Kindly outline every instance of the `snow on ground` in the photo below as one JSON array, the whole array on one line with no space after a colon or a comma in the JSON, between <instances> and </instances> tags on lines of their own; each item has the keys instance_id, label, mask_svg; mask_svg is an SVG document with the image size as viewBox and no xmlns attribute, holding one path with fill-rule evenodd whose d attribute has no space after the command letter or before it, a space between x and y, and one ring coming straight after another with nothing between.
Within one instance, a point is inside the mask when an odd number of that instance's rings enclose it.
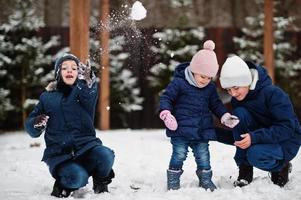
<instances>
[{"instance_id":1,"label":"snow on ground","mask_svg":"<svg viewBox=\"0 0 301 200\"><path fill-rule=\"evenodd\" d=\"M89 178L89 184L67 199L73 199L82 198L86 199L123 200L169 200L173 199L188 200L226 200L230 199L249 200L253 199L260 200L267 200L301 199L301 159L300 154L292 161L293 169L290 182L282 189L271 183L267 172L259 170L254 170L254 181L249 186L242 188L233 188L232 183L237 176L238 171L233 160L234 147L215 142L210 142L211 162L213 173L213 180L219 189L213 192L206 191L198 187L198 180L195 174L195 165L192 154L190 153L184 165L184 173L181 178L181 182L182 188L177 191L166 191L166 171L170 157L171 151L171 145L163 130L116 130L114 131L98 131L97 134L102 140L105 145L112 148L115 152L115 160L114 169L117 176L109 186L110 193L102 194L94 194L92 190L92 182ZM49 195L54 181L50 175L47 167L44 163L40 161L44 147L43 137L36 139L32 139L24 132L17 132L0 135L0 199L7 200L41 200L58 199ZM35 143L41 143L41 147L29 147ZM133 187L139 187L142 189L136 190L130 189Z\"/></svg>"}]
</instances>

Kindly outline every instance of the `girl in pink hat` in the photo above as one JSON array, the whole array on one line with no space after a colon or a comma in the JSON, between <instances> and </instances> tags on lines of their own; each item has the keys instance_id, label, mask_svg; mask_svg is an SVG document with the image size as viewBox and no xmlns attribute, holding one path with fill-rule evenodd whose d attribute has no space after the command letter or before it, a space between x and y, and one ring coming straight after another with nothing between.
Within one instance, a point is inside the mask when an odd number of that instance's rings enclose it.
<instances>
[{"instance_id":1,"label":"girl in pink hat","mask_svg":"<svg viewBox=\"0 0 301 200\"><path fill-rule=\"evenodd\" d=\"M183 63L176 67L174 77L160 97L160 118L164 121L166 128L166 134L170 139L172 146L172 153L171 158L167 172L167 189L175 190L180 188L180 177L183 172L182 167L188 152L188 146L192 149L197 166L196 173L199 179L199 186L205 189L215 190L216 186L212 181L212 172L210 164L210 156L208 146L208 141L217 139L213 123L212 113L221 119L221 123L231 128L237 125L239 121L238 118L228 113L221 101L217 93L216 87L212 80L216 75L219 67L214 49L215 45L213 41L209 40L204 43L203 48L194 55L190 63Z\"/></svg>"}]
</instances>

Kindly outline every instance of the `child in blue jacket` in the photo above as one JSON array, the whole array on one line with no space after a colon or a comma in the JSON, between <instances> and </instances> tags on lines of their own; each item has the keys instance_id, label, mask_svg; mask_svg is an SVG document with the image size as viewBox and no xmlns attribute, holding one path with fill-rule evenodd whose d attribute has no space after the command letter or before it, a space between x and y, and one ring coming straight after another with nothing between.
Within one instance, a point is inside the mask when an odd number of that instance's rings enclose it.
<instances>
[{"instance_id":1,"label":"child in blue jacket","mask_svg":"<svg viewBox=\"0 0 301 200\"><path fill-rule=\"evenodd\" d=\"M192 149L197 166L196 173L199 179L199 186L212 191L216 189L215 185L212 181L212 172L210 164L210 158L208 146L208 140L217 140L213 122L212 112L220 119L222 123L232 128L238 123L238 119L234 116L227 112L217 93L216 87L212 80L218 72L218 64L214 49L215 45L213 41L209 40L204 43L204 48L194 55L190 63L183 63L176 67L175 71L174 78L169 84L160 98L160 117L164 122L167 128L166 131L167 136L171 138L172 150L172 154L167 173L167 189L175 190L180 188L180 177L183 172L182 167L188 152L188 146Z\"/></svg>"},{"instance_id":2,"label":"child in blue jacket","mask_svg":"<svg viewBox=\"0 0 301 200\"><path fill-rule=\"evenodd\" d=\"M55 77L56 81L50 83L40 97L39 102L29 116L25 123L25 128L31 137L38 137L45 131L44 137L46 146L42 160L48 165L51 174L56 180L53 187L52 196L61 197L68 197L72 191L84 186L88 183L88 177L93 176L93 189L95 193L108 192L108 185L114 176L112 168L114 160L114 152L106 146L103 146L101 140L96 137L96 133L93 125L95 109L98 94L98 90L94 75L89 64L85 65L80 62L78 58L71 54L66 54L56 60L55 65Z\"/></svg>"},{"instance_id":3,"label":"child in blue jacket","mask_svg":"<svg viewBox=\"0 0 301 200\"><path fill-rule=\"evenodd\" d=\"M300 124L294 112L292 104L287 94L281 89L273 84L265 69L261 66L256 65L251 62L246 62L236 55L228 58L222 67L220 77L221 86L226 89L232 97L231 103L233 108L233 113L240 118L239 124L232 130L235 142L236 149L236 153L234 158L239 168L239 175L237 180L234 185L242 187L252 182L253 178L253 166L266 171L271 172L271 179L273 183L282 187L288 182L291 169L291 165L290 161L296 156L301 144L301 129Z\"/></svg>"}]
</instances>

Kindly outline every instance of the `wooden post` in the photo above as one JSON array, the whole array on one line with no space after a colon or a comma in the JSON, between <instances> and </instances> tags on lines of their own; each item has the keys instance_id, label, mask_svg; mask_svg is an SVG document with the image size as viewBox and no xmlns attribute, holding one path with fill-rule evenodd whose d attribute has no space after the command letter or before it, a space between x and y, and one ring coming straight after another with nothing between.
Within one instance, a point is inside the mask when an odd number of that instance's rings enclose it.
<instances>
[{"instance_id":1,"label":"wooden post","mask_svg":"<svg viewBox=\"0 0 301 200\"><path fill-rule=\"evenodd\" d=\"M88 57L89 53L89 24L90 4L90 0L71 0L69 1L70 5L70 28L69 32L70 36L70 45L71 53L72 53L78 57L82 62L85 62Z\"/></svg>"},{"instance_id":2,"label":"wooden post","mask_svg":"<svg viewBox=\"0 0 301 200\"><path fill-rule=\"evenodd\" d=\"M273 83L274 81L275 77L274 68L274 54L273 45L274 41L273 28L273 0L265 0L264 3L264 16L265 14L264 23L264 64L267 69L268 73L272 79Z\"/></svg>"},{"instance_id":3,"label":"wooden post","mask_svg":"<svg viewBox=\"0 0 301 200\"><path fill-rule=\"evenodd\" d=\"M101 7L101 23L103 28L102 29L100 34L101 46L101 64L99 88L100 88L100 96L98 104L98 110L100 114L99 122L98 124L98 128L102 130L106 130L110 129L110 78L109 57L109 39L110 35L109 32L110 31L105 28L109 23L109 0L102 0Z\"/></svg>"}]
</instances>

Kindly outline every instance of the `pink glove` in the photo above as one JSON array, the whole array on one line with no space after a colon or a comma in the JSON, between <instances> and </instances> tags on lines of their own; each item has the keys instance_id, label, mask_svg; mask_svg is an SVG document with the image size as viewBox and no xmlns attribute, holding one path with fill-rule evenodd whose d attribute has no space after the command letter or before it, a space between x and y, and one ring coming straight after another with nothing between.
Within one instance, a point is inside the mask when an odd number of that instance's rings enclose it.
<instances>
[{"instance_id":1,"label":"pink glove","mask_svg":"<svg viewBox=\"0 0 301 200\"><path fill-rule=\"evenodd\" d=\"M165 125L168 129L173 130L173 131L177 129L178 125L176 120L174 116L171 114L169 110L164 110L162 111L161 111L159 116L161 120L163 120Z\"/></svg>"},{"instance_id":2,"label":"pink glove","mask_svg":"<svg viewBox=\"0 0 301 200\"><path fill-rule=\"evenodd\" d=\"M221 123L230 128L234 128L239 122L239 120L237 116L233 115L232 115L229 113L225 113L221 118Z\"/></svg>"}]
</instances>

